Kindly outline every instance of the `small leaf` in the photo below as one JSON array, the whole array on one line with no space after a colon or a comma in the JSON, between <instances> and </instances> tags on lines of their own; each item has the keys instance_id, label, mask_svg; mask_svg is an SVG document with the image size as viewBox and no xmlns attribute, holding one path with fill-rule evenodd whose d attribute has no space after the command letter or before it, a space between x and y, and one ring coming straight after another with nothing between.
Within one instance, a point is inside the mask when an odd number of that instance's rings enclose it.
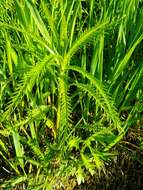
<instances>
[{"instance_id":1,"label":"small leaf","mask_svg":"<svg viewBox=\"0 0 143 190\"><path fill-rule=\"evenodd\" d=\"M76 173L77 181L79 186L83 181L84 184L84 172L82 168L80 167L79 167Z\"/></svg>"},{"instance_id":2,"label":"small leaf","mask_svg":"<svg viewBox=\"0 0 143 190\"><path fill-rule=\"evenodd\" d=\"M8 153L8 149L5 144L6 143L2 143L4 142L0 139L0 148L1 146L3 150L7 153Z\"/></svg>"},{"instance_id":3,"label":"small leaf","mask_svg":"<svg viewBox=\"0 0 143 190\"><path fill-rule=\"evenodd\" d=\"M81 138L77 137L72 138L71 141L70 139L68 144L70 149L72 149L74 147L77 149L75 150L79 149L79 143L81 142Z\"/></svg>"},{"instance_id":4,"label":"small leaf","mask_svg":"<svg viewBox=\"0 0 143 190\"><path fill-rule=\"evenodd\" d=\"M98 170L100 170L102 168L103 164L102 160L101 160L97 154L93 154L95 163Z\"/></svg>"},{"instance_id":5,"label":"small leaf","mask_svg":"<svg viewBox=\"0 0 143 190\"><path fill-rule=\"evenodd\" d=\"M92 176L94 174L94 170L95 166L94 165L90 163L90 158L89 158L83 154L81 154L82 159L85 166L89 171L91 174Z\"/></svg>"},{"instance_id":6,"label":"small leaf","mask_svg":"<svg viewBox=\"0 0 143 190\"><path fill-rule=\"evenodd\" d=\"M51 119L47 119L46 121L46 125L52 130L54 136L54 140L56 137L56 130L54 124L54 123Z\"/></svg>"}]
</instances>

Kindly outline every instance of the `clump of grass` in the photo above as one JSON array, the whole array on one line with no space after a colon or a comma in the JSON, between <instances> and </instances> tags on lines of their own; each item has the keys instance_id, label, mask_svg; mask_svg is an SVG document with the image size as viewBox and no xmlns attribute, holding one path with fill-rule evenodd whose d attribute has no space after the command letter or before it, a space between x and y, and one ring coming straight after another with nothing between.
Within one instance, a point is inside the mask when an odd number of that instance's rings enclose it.
<instances>
[{"instance_id":1,"label":"clump of grass","mask_svg":"<svg viewBox=\"0 0 143 190\"><path fill-rule=\"evenodd\" d=\"M7 188L15 187L22 183L22 188L33 189L51 189L59 185L59 188L65 188L65 184L71 177L76 180L78 184L84 183L86 176L97 174L105 170L106 162L116 156L117 152L113 149L121 140L125 135L129 127L135 122L140 119L142 110L142 90L143 66L140 54L143 36L143 28L142 24L143 12L142 2L140 0L110 1L69 1L65 0L55 1L45 1L27 0L23 1L15 0L10 1L6 0L1 3L0 30L0 56L1 60L0 69L1 86L0 87L0 106L1 110L0 123L1 168L3 176L4 182L0 187Z\"/></svg>"}]
</instances>

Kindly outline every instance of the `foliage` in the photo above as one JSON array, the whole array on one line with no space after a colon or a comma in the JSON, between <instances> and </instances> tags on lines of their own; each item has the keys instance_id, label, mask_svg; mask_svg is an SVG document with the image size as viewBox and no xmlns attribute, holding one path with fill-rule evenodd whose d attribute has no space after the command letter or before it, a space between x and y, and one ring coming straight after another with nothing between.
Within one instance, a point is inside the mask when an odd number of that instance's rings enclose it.
<instances>
[{"instance_id":1,"label":"foliage","mask_svg":"<svg viewBox=\"0 0 143 190\"><path fill-rule=\"evenodd\" d=\"M143 33L143 8L141 0L113 0L109 1L79 0L75 1L61 0L60 1L52 0L48 1L44 0L39 1L33 0L1 0L0 7L0 75L1 82L0 87L0 155L1 159L0 162L3 182L0 187L7 188L17 187L21 184L19 188L34 189L43 189L64 188L65 182L71 178L76 178L79 185L84 182L87 174L93 175L105 170L105 164L118 154L114 152L113 147L118 144L125 135L129 127L141 119L143 108L142 100L143 60L141 56Z\"/></svg>"}]
</instances>

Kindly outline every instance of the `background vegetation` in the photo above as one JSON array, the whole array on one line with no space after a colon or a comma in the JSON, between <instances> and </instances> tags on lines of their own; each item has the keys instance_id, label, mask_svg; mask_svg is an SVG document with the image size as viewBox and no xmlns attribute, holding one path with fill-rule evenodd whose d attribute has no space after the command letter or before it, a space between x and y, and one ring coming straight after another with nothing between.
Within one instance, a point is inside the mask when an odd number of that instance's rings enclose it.
<instances>
[{"instance_id":1,"label":"background vegetation","mask_svg":"<svg viewBox=\"0 0 143 190\"><path fill-rule=\"evenodd\" d=\"M126 170L130 169L135 162L142 164L142 152L143 144L142 140L143 114L143 58L142 54L143 48L143 4L141 0L41 0L0 0L0 7L0 123L0 181L2 189L20 189L37 190L43 189L47 190L54 189L73 189L77 185L94 180L105 179L102 189L111 189L108 177L119 174L115 181L119 178L122 185L126 185L123 181L127 181Z\"/></svg>"}]
</instances>

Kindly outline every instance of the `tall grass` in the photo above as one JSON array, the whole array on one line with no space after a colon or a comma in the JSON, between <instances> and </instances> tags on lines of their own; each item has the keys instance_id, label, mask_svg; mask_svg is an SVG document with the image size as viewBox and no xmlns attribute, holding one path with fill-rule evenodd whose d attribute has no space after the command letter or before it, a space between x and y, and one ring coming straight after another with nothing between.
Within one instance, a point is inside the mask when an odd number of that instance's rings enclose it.
<instances>
[{"instance_id":1,"label":"tall grass","mask_svg":"<svg viewBox=\"0 0 143 190\"><path fill-rule=\"evenodd\" d=\"M24 189L42 189L63 188L71 176L77 180L78 184L84 182L88 174L95 175L105 168L106 163L113 157L118 154L112 150L114 146L119 143L126 133L129 127L141 119L142 105L142 98L143 60L141 56L143 33L143 8L141 0L81 1L55 0L49 1L43 0L39 1L33 0L27 0L23 1L15 0L1 0L0 9L0 77L1 81L0 90L0 148L0 161L2 177L4 181L0 187L7 188L18 187ZM17 186L22 183L21 187Z\"/></svg>"}]
</instances>

